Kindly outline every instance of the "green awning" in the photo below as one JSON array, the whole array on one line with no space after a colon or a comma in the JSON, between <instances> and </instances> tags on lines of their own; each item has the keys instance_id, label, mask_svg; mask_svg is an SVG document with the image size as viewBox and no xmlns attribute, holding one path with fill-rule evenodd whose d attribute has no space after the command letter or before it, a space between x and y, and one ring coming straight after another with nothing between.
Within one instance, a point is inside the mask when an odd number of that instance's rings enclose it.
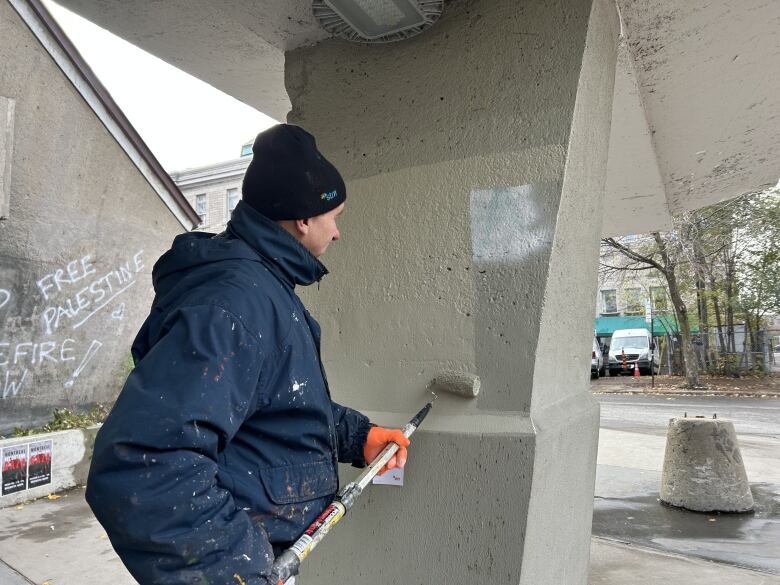
<instances>
[{"instance_id":1,"label":"green awning","mask_svg":"<svg viewBox=\"0 0 780 585\"><path fill-rule=\"evenodd\" d=\"M610 337L615 330L624 329L647 329L648 326L643 315L635 316L601 316L595 318L595 329L597 337ZM653 316L653 336L663 336L667 334L678 332L678 326L676 320L673 316L663 315L663 316ZM693 333L698 332L698 327L694 326L692 330Z\"/></svg>"}]
</instances>

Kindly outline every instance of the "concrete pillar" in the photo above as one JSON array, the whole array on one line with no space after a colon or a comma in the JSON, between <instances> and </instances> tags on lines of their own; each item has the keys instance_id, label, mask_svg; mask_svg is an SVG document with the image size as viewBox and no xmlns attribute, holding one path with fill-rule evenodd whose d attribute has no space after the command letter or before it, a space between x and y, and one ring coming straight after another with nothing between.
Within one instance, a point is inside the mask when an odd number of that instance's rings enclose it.
<instances>
[{"instance_id":1,"label":"concrete pillar","mask_svg":"<svg viewBox=\"0 0 780 585\"><path fill-rule=\"evenodd\" d=\"M331 272L320 288L303 291L306 301L323 326L325 365L336 400L364 410L379 424L401 424L423 404L425 384L441 370L469 371L481 376L482 390L476 399L443 396L413 443L404 488L376 486L306 563L300 583L437 583L586 584L598 426L598 406L589 394L588 377L602 204L619 22L610 0L471 0L447 3L443 17L432 29L410 41L380 46L360 46L333 39L286 54L286 83L293 107L288 119L313 131L322 150L346 176L349 196L340 241L324 259Z\"/></svg>"},{"instance_id":2,"label":"concrete pillar","mask_svg":"<svg viewBox=\"0 0 780 585\"><path fill-rule=\"evenodd\" d=\"M694 511L705 512L719 511L726 512L747 512L753 510L754 502L747 478L733 423L722 419L688 418L672 418L669 424L661 483L660 498L662 502Z\"/></svg>"}]
</instances>

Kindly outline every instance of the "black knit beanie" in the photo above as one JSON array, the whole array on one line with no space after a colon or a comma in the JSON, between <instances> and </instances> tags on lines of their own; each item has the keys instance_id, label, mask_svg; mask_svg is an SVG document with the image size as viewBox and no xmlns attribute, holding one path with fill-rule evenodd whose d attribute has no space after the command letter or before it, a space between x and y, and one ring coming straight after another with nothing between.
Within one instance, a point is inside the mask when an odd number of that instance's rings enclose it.
<instances>
[{"instance_id":1,"label":"black knit beanie","mask_svg":"<svg viewBox=\"0 0 780 585\"><path fill-rule=\"evenodd\" d=\"M242 186L243 200L257 211L272 220L307 219L327 212L339 206L346 198L346 189L343 179L337 170L317 149L314 137L297 125L279 124L259 133L253 145L253 158L247 169Z\"/></svg>"}]
</instances>

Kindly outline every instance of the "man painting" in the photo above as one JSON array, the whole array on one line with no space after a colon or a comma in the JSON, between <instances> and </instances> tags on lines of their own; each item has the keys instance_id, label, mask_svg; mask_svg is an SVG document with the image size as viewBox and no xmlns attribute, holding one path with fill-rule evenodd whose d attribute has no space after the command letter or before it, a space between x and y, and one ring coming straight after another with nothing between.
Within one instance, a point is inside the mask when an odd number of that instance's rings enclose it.
<instances>
[{"instance_id":1,"label":"man painting","mask_svg":"<svg viewBox=\"0 0 780 585\"><path fill-rule=\"evenodd\" d=\"M180 235L153 268L155 300L131 350L136 364L97 438L86 497L121 559L141 585L278 585L271 566L276 555L293 542L330 502L338 488L337 461L363 466L393 440L402 447L387 468L405 465L407 440L400 431L373 427L363 414L332 401L320 355L320 327L295 293L295 287L317 283L328 272L318 259L341 236L336 222L345 207L346 189L340 174L318 151L313 137L298 126L278 125L258 135L253 148L254 156L243 181L243 196L223 234L194 233Z\"/></svg>"}]
</instances>

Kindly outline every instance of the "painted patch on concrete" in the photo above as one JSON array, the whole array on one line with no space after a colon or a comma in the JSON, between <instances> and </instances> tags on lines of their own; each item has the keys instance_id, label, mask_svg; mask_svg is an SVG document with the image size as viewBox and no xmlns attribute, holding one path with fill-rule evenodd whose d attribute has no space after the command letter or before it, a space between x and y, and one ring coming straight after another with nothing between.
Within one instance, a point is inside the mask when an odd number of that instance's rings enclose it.
<instances>
[{"instance_id":1,"label":"painted patch on concrete","mask_svg":"<svg viewBox=\"0 0 780 585\"><path fill-rule=\"evenodd\" d=\"M483 190L475 190L471 192L470 199L472 230L472 252L475 263L487 262L508 263L522 260L535 253L549 241L549 226L546 222L548 218L538 209L532 184Z\"/></svg>"}]
</instances>

